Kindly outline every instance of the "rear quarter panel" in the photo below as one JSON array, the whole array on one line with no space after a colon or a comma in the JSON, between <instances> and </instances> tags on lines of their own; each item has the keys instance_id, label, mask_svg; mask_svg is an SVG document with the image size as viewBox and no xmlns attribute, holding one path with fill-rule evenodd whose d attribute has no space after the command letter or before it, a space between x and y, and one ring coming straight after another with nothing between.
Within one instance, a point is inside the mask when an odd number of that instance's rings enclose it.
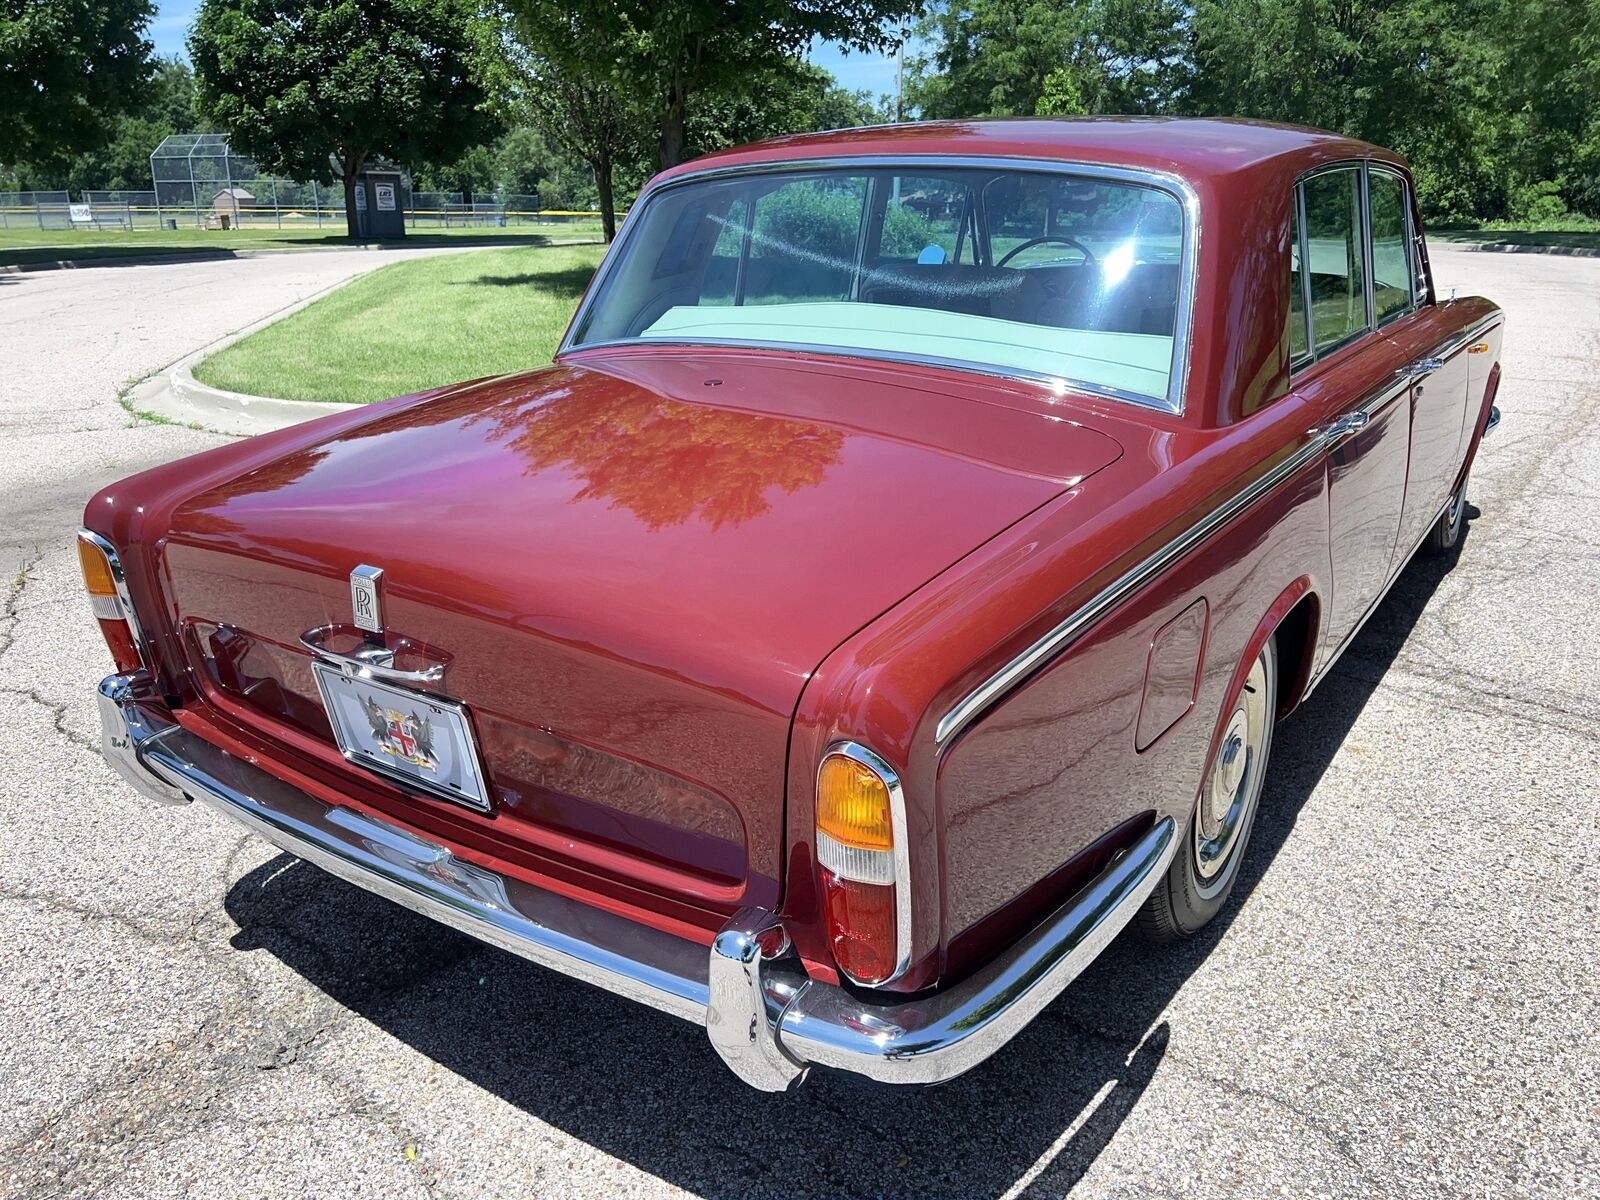
<instances>
[{"instance_id":1,"label":"rear quarter panel","mask_svg":"<svg viewBox=\"0 0 1600 1200\"><path fill-rule=\"evenodd\" d=\"M1170 815L1182 826L1197 795L1230 686L1263 618L1280 597L1322 594L1327 586L1327 500L1319 458L1137 594L956 740L941 762L937 787L944 828L943 863L947 971L961 974L1041 918L1104 864L1091 848L1110 831ZM1194 705L1141 752L1137 735L1153 638L1162 627L1202 599L1210 611ZM1292 688L1280 690L1280 706L1292 703Z\"/></svg>"},{"instance_id":2,"label":"rear quarter panel","mask_svg":"<svg viewBox=\"0 0 1600 1200\"><path fill-rule=\"evenodd\" d=\"M1318 604L1329 588L1325 462L1318 454L1130 595L1062 653L941 746L934 740L938 721L964 697L1117 579L1308 445L1317 414L1291 393L1227 429L1195 431L1163 416L1099 407L1093 422L1124 444L1124 458L999 535L842 645L816 670L798 706L790 750L785 910L802 956L821 977L831 971L820 941L812 856L815 766L831 741L847 736L872 746L901 773L907 797L913 907L913 966L893 987L905 991L949 980L986 960L1073 892L1160 813L1185 818L1199 787L1227 690L1251 637L1280 596L1296 587ZM1173 618L1203 597L1209 611L1195 705L1140 751L1138 725L1153 636Z\"/></svg>"}]
</instances>

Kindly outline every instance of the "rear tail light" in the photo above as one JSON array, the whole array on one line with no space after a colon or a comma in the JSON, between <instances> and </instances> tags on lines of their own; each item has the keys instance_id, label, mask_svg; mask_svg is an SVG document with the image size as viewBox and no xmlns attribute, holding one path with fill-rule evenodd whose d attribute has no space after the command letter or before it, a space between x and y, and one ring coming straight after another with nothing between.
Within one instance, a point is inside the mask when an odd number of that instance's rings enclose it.
<instances>
[{"instance_id":1,"label":"rear tail light","mask_svg":"<svg viewBox=\"0 0 1600 1200\"><path fill-rule=\"evenodd\" d=\"M115 549L109 541L87 530L81 530L78 539L79 560L92 609L119 672L132 671L141 665L139 632L128 598L120 560Z\"/></svg>"},{"instance_id":2,"label":"rear tail light","mask_svg":"<svg viewBox=\"0 0 1600 1200\"><path fill-rule=\"evenodd\" d=\"M909 894L904 799L898 776L880 756L852 742L831 748L819 768L817 785L816 850L830 944L839 970L854 982L870 986L887 982L903 972L909 955Z\"/></svg>"}]
</instances>

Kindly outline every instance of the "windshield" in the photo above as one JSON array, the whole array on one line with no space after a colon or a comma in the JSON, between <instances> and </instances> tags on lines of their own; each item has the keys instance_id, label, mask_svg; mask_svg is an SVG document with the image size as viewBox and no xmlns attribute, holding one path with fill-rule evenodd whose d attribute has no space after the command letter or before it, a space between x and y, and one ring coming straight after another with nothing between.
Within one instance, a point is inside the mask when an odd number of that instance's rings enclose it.
<instances>
[{"instance_id":1,"label":"windshield","mask_svg":"<svg viewBox=\"0 0 1600 1200\"><path fill-rule=\"evenodd\" d=\"M646 201L573 333L571 345L640 341L801 346L892 357L949 361L1074 381L1095 389L1177 407L1174 378L1180 293L1185 293L1183 210L1176 196L1155 186L1083 174L1015 168L843 167L736 174L665 187Z\"/></svg>"}]
</instances>

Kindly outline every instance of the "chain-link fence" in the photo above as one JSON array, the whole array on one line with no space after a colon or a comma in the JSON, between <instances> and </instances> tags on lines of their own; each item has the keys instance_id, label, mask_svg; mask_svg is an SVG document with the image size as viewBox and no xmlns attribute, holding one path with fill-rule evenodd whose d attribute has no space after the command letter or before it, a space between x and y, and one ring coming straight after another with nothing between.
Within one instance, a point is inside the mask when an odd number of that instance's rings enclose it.
<instances>
[{"instance_id":1,"label":"chain-link fence","mask_svg":"<svg viewBox=\"0 0 1600 1200\"><path fill-rule=\"evenodd\" d=\"M0 191L0 228L30 228L43 229L68 227L70 199L67 191Z\"/></svg>"},{"instance_id":2,"label":"chain-link fence","mask_svg":"<svg viewBox=\"0 0 1600 1200\"><path fill-rule=\"evenodd\" d=\"M226 135L214 133L176 134L164 139L151 155L151 190L86 190L75 204L66 192L0 192L0 228L29 228L49 230L136 230L225 229L327 230L336 234L347 228L342 184L293 181L260 174L253 159L233 152ZM599 213L543 210L535 194L412 191L410 177L402 171L401 200L409 229L473 229L516 228L521 232L541 231L557 238L597 238L601 232Z\"/></svg>"}]
</instances>

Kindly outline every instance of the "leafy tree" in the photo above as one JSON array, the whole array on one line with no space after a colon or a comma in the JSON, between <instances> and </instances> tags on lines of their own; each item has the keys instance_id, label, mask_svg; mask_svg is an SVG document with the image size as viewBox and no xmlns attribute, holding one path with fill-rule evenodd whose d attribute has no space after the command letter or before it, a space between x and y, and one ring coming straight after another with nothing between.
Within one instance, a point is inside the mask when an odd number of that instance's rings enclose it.
<instances>
[{"instance_id":1,"label":"leafy tree","mask_svg":"<svg viewBox=\"0 0 1600 1200\"><path fill-rule=\"evenodd\" d=\"M60 167L76 153L98 147L109 138L114 117L125 110L151 73L151 44L142 36L155 11L149 0L0 0L0 115L0 161L32 164L43 168Z\"/></svg>"},{"instance_id":2,"label":"leafy tree","mask_svg":"<svg viewBox=\"0 0 1600 1200\"><path fill-rule=\"evenodd\" d=\"M592 172L606 242L613 240L616 229L615 181L618 164L634 159L645 124L628 88L620 74L603 70L588 71L569 49L584 37L578 12L552 8L536 28L527 12L516 17L518 37L502 57L498 91L501 110L526 118L551 142L587 165Z\"/></svg>"},{"instance_id":3,"label":"leafy tree","mask_svg":"<svg viewBox=\"0 0 1600 1200\"><path fill-rule=\"evenodd\" d=\"M357 174L375 157L420 162L445 159L486 138L495 127L485 83L491 72L495 33L473 0L204 0L189 40L201 110L228 131L235 148L254 157L267 170L302 179L325 177L331 154L343 183L349 235L358 234L354 190Z\"/></svg>"},{"instance_id":4,"label":"leafy tree","mask_svg":"<svg viewBox=\"0 0 1600 1200\"><path fill-rule=\"evenodd\" d=\"M686 130L689 145L695 154L793 133L859 126L888 120L888 114L872 104L868 93L842 89L826 69L799 59L781 59L761 70L755 71L721 91L700 93L692 104Z\"/></svg>"},{"instance_id":5,"label":"leafy tree","mask_svg":"<svg viewBox=\"0 0 1600 1200\"><path fill-rule=\"evenodd\" d=\"M1493 91L1485 90L1479 108L1480 117L1494 122L1496 143L1516 181L1511 187L1508 206L1513 217L1532 221L1547 220L1569 209L1600 217L1600 0L1522 0L1505 12L1496 41L1504 48L1504 65ZM1492 116L1484 109L1499 108Z\"/></svg>"},{"instance_id":6,"label":"leafy tree","mask_svg":"<svg viewBox=\"0 0 1600 1200\"><path fill-rule=\"evenodd\" d=\"M195 127L192 74L186 64L174 58L154 60L154 74L131 96L132 110L113 118L106 144L47 167L29 165L14 172L10 186L31 189L68 189L80 192L87 189L149 190L151 183L149 156L162 139L173 133L191 132Z\"/></svg>"},{"instance_id":7,"label":"leafy tree","mask_svg":"<svg viewBox=\"0 0 1600 1200\"><path fill-rule=\"evenodd\" d=\"M559 67L562 77L596 86L603 80L637 102L655 133L657 161L663 170L689 155L688 125L694 99L705 94L736 95L749 79L783 61L796 59L817 38L866 51L892 46L899 36L889 23L921 10L921 0L812 0L801 5L782 0L506 0L520 18L520 36L539 57Z\"/></svg>"},{"instance_id":8,"label":"leafy tree","mask_svg":"<svg viewBox=\"0 0 1600 1200\"><path fill-rule=\"evenodd\" d=\"M1419 197L1433 212L1459 211L1485 195L1502 206L1505 180L1495 178L1494 153L1479 118L1500 62L1499 39L1489 33L1509 10L1504 0L1374 0L1354 5L1342 0L1198 0L1192 19L1193 75L1188 105L1194 112L1248 116L1310 125L1365 138L1410 156L1419 173Z\"/></svg>"},{"instance_id":9,"label":"leafy tree","mask_svg":"<svg viewBox=\"0 0 1600 1200\"><path fill-rule=\"evenodd\" d=\"M916 30L929 50L912 61L907 95L924 116L930 118L1068 113L1134 113L1167 111L1181 82L1187 5L1178 0L976 0L967 4L943 4L934 8Z\"/></svg>"},{"instance_id":10,"label":"leafy tree","mask_svg":"<svg viewBox=\"0 0 1600 1200\"><path fill-rule=\"evenodd\" d=\"M1395 148L1411 160L1423 209L1431 216L1549 220L1569 211L1600 213L1600 0L1142 0L976 0L936 5L917 33L929 50L912 64L909 95L924 116L1164 112L1252 117L1327 128Z\"/></svg>"},{"instance_id":11,"label":"leafy tree","mask_svg":"<svg viewBox=\"0 0 1600 1200\"><path fill-rule=\"evenodd\" d=\"M582 161L554 146L534 127L512 129L495 147L496 178L500 190L511 193L536 196L540 207L549 210L576 210L592 208L599 202L593 194L592 175Z\"/></svg>"},{"instance_id":12,"label":"leafy tree","mask_svg":"<svg viewBox=\"0 0 1600 1200\"><path fill-rule=\"evenodd\" d=\"M466 147L450 162L426 162L412 168L411 174L413 190L427 192L460 192L469 197L496 190L496 166L493 147L485 143Z\"/></svg>"}]
</instances>

